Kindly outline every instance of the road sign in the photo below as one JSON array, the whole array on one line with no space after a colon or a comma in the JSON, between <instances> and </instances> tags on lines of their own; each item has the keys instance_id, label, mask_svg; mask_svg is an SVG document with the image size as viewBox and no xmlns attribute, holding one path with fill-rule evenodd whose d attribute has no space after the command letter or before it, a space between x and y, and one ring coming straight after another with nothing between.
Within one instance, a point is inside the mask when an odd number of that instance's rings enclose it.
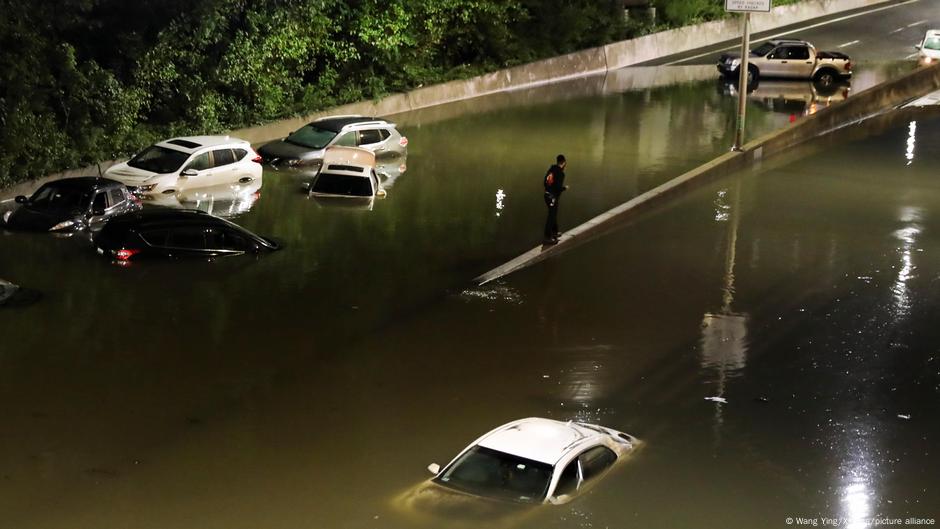
<instances>
[{"instance_id":1,"label":"road sign","mask_svg":"<svg viewBox=\"0 0 940 529\"><path fill-rule=\"evenodd\" d=\"M772 0L725 0L725 10L731 12L769 12L771 9Z\"/></svg>"}]
</instances>

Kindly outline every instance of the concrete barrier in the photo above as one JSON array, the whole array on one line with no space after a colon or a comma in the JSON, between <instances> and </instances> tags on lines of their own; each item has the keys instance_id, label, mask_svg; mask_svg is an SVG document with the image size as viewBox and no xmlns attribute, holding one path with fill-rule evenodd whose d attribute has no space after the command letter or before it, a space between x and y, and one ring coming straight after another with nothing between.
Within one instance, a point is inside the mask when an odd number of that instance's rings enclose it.
<instances>
[{"instance_id":1,"label":"concrete barrier","mask_svg":"<svg viewBox=\"0 0 940 529\"><path fill-rule=\"evenodd\" d=\"M741 152L729 152L644 193L564 233L556 245L536 247L473 280L479 284L484 284L588 242L664 202L678 193L687 191L766 159L786 152L794 146L837 129L883 113L940 88L940 64L921 69L861 92L838 105L831 106L775 132L769 133L744 145Z\"/></svg>"}]
</instances>

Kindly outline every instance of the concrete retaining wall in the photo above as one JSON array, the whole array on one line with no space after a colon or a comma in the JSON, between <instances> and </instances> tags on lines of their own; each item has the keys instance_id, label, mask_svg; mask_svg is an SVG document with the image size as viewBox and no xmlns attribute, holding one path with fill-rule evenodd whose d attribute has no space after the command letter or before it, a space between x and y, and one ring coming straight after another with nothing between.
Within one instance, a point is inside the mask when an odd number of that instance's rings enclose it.
<instances>
[{"instance_id":1,"label":"concrete retaining wall","mask_svg":"<svg viewBox=\"0 0 940 529\"><path fill-rule=\"evenodd\" d=\"M771 157L785 153L792 147L836 129L885 112L940 88L940 64L918 70L900 78L878 85L853 96L841 104L832 106L779 130L747 143L740 152L729 152L644 193L564 233L558 244L551 246L539 246L500 266L476 278L477 284L484 284L568 250L595 238L635 218L640 214L662 204L679 193L683 193Z\"/></svg>"}]
</instances>

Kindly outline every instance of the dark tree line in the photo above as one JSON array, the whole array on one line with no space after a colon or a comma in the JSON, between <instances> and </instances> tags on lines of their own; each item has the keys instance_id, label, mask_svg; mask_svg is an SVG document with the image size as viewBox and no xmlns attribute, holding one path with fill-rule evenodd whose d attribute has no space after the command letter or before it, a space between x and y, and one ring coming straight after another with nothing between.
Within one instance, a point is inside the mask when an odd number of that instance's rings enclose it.
<instances>
[{"instance_id":1,"label":"dark tree line","mask_svg":"<svg viewBox=\"0 0 940 529\"><path fill-rule=\"evenodd\" d=\"M122 156L158 139L177 134L210 133L391 93L607 43L651 28L632 25L623 18L623 0L21 0L0 0L0 185L65 168ZM672 25L721 15L722 0L659 0L662 24Z\"/></svg>"}]
</instances>

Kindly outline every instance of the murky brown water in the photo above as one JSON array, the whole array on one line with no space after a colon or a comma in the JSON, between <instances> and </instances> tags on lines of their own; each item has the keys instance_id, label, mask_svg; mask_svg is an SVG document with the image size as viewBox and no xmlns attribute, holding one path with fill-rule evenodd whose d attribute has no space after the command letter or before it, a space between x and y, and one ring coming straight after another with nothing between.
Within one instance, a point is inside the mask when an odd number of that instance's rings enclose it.
<instances>
[{"instance_id":1,"label":"murky brown water","mask_svg":"<svg viewBox=\"0 0 940 529\"><path fill-rule=\"evenodd\" d=\"M35 305L0 312L0 521L0 528L331 528L486 527L488 523L433 519L401 508L394 500L427 477L426 464L445 462L479 434L514 417L583 418L633 433L647 442L645 448L580 499L566 506L537 508L502 522L517 527L784 527L786 516L863 518L881 514L940 518L936 450L940 365L935 344L940 245L937 230L940 119L899 120L847 143L816 144L759 173L733 176L683 198L601 239L486 288L472 288L467 280L538 242L544 213L539 180L555 153L568 154L570 187L560 217L568 228L722 152L730 143L735 103L709 79L656 88L511 102L452 116L402 116L402 129L411 141L407 169L371 211L323 207L300 193L296 176L266 171L261 198L237 222L284 241L285 250L260 259L111 266L77 241L19 234L0 236L2 276L44 294ZM785 123L789 116L756 104L749 109L754 135ZM705 401L723 395L728 404Z\"/></svg>"}]
</instances>

